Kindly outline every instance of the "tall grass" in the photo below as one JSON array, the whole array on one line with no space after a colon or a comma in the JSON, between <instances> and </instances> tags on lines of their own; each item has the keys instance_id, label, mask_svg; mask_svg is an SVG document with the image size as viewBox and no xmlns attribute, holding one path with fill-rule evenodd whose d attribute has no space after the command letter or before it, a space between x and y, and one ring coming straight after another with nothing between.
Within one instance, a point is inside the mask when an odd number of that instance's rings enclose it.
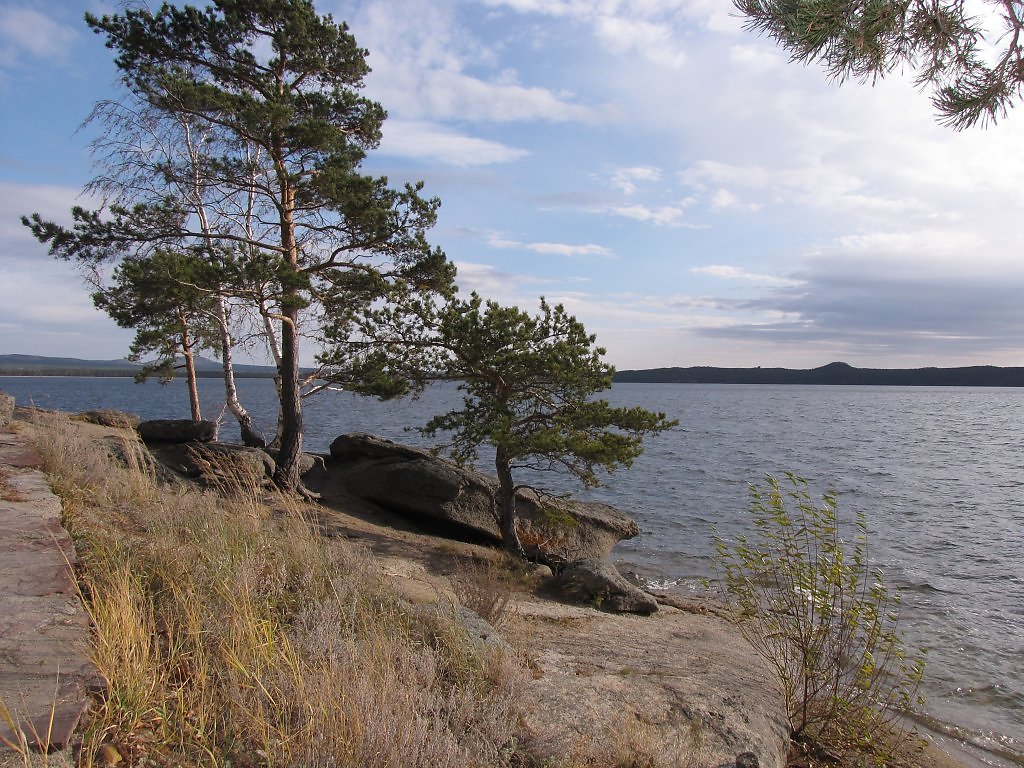
<instances>
[{"instance_id":1,"label":"tall grass","mask_svg":"<svg viewBox=\"0 0 1024 768\"><path fill-rule=\"evenodd\" d=\"M107 685L86 727L82 764L101 764L94 756L113 747L130 764L218 766L500 766L512 760L521 673L517 664L500 652L477 647L453 618L411 608L386 588L372 558L363 550L319 537L307 522L306 510L293 499L269 495L255 482L232 483L220 494L188 488L169 489L157 485L154 469L130 439L106 452L62 417L48 417L36 427L46 468L65 503L66 517L80 556L80 585L95 628L93 658Z\"/></svg>"}]
</instances>

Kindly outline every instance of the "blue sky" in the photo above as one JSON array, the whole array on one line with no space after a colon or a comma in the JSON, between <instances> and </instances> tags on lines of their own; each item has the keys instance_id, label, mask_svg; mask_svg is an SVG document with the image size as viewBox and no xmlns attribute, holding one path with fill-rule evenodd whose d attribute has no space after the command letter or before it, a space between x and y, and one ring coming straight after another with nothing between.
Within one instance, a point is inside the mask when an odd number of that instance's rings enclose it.
<instances>
[{"instance_id":1,"label":"blue sky","mask_svg":"<svg viewBox=\"0 0 1024 768\"><path fill-rule=\"evenodd\" d=\"M608 350L608 360L620 368L699 365L812 367L840 359L861 366L1024 365L1024 253L1020 223L1024 204L1024 117L1016 113L993 128L954 133L935 124L928 99L899 74L875 86L828 84L818 68L793 64L770 42L745 31L726 0L318 0L317 9L347 21L360 44L371 52L367 92L390 112L381 147L365 166L397 183L421 178L443 204L432 238L458 266L460 287L531 309L540 295L567 305ZM119 96L110 53L81 21L84 11L113 12L114 4L49 0L0 0L0 352L113 359L126 354L131 336L94 309L74 268L51 260L17 221L26 212L64 219L91 173L87 132L75 132L95 101Z\"/></svg>"}]
</instances>

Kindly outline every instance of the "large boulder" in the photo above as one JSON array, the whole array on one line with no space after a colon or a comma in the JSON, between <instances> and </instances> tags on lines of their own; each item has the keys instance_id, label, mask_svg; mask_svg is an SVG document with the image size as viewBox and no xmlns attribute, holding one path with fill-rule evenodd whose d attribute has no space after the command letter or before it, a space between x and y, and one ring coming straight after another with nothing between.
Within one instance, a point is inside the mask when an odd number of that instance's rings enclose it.
<instances>
[{"instance_id":1,"label":"large boulder","mask_svg":"<svg viewBox=\"0 0 1024 768\"><path fill-rule=\"evenodd\" d=\"M81 420L102 426L116 428L135 429L140 423L140 417L135 414L112 409L95 409L81 412L78 416Z\"/></svg>"},{"instance_id":2,"label":"large boulder","mask_svg":"<svg viewBox=\"0 0 1024 768\"><path fill-rule=\"evenodd\" d=\"M13 418L15 403L15 398L5 393L0 392L0 427L8 426Z\"/></svg>"},{"instance_id":3,"label":"large boulder","mask_svg":"<svg viewBox=\"0 0 1024 768\"><path fill-rule=\"evenodd\" d=\"M276 466L270 455L259 449L224 443L181 443L165 442L149 444L150 452L160 464L187 478L198 480L206 484L229 489L236 488L258 487L273 476Z\"/></svg>"},{"instance_id":4,"label":"large boulder","mask_svg":"<svg viewBox=\"0 0 1024 768\"><path fill-rule=\"evenodd\" d=\"M341 484L347 492L393 511L425 521L454 534L497 541L501 535L494 511L494 497L497 487L496 479L438 457L428 451L401 445L372 435L350 434L338 437L332 444L326 473L331 481ZM556 567L571 561L588 558L605 559L618 541L635 536L640 531L634 520L611 506L594 502L583 502L543 495L531 490L523 490L516 496L521 539L529 555Z\"/></svg>"},{"instance_id":5,"label":"large boulder","mask_svg":"<svg viewBox=\"0 0 1024 768\"><path fill-rule=\"evenodd\" d=\"M209 443L215 439L217 431L217 423L210 421L202 421L167 419L142 421L136 428L143 441L147 443L188 443L192 442Z\"/></svg>"},{"instance_id":6,"label":"large boulder","mask_svg":"<svg viewBox=\"0 0 1024 768\"><path fill-rule=\"evenodd\" d=\"M657 601L653 596L641 590L624 579L610 562L589 558L568 564L558 575L551 586L552 591L558 596L569 601L592 605L606 611L618 613L635 613L648 615L658 610Z\"/></svg>"}]
</instances>

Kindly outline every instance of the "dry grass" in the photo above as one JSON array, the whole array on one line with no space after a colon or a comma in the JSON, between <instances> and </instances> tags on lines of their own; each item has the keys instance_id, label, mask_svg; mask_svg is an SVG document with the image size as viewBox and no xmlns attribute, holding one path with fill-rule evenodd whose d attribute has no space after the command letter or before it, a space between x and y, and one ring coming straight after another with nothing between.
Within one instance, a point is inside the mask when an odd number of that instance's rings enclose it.
<instances>
[{"instance_id":1,"label":"dry grass","mask_svg":"<svg viewBox=\"0 0 1024 768\"><path fill-rule=\"evenodd\" d=\"M682 721L670 731L646 722L637 715L625 712L620 718L601 727L596 727L593 733L580 735L565 750L564 755L545 764L545 768L709 768L711 758L704 745L700 722ZM666 741L665 736L671 732L672 738ZM545 751L559 751L549 746Z\"/></svg>"},{"instance_id":2,"label":"dry grass","mask_svg":"<svg viewBox=\"0 0 1024 768\"><path fill-rule=\"evenodd\" d=\"M292 499L275 498L269 507L256 483L236 482L226 496L194 490L167 491L156 484L153 468L127 439L113 460L60 417L47 417L40 426L39 448L65 508L82 564L80 586L95 627L93 656L108 686L85 729L81 764L101 766L100 750L114 747L129 765L188 766L501 766L513 760L520 670L511 658L476 647L455 620L416 612L386 589L373 560L359 548L326 543L307 525L306 510Z\"/></svg>"},{"instance_id":3,"label":"dry grass","mask_svg":"<svg viewBox=\"0 0 1024 768\"><path fill-rule=\"evenodd\" d=\"M517 578L506 558L497 563L492 559L468 557L459 560L450 581L456 597L461 604L475 612L493 626L497 627L502 624L507 612L511 607L517 582Z\"/></svg>"}]
</instances>

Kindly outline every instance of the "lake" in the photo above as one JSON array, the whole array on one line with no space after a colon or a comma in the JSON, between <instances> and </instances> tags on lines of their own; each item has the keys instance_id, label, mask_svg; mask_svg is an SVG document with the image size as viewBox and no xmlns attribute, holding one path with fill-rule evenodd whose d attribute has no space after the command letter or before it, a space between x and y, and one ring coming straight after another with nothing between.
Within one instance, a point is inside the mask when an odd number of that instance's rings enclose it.
<instances>
[{"instance_id":1,"label":"lake","mask_svg":"<svg viewBox=\"0 0 1024 768\"><path fill-rule=\"evenodd\" d=\"M788 470L809 479L817 492L834 487L843 517L863 512L870 527L870 559L903 594L902 626L908 645L928 649L924 713L939 730L953 733L978 748L971 753L981 764L1024 766L1024 389L1004 389L644 384L616 384L606 397L615 404L638 405L678 418L680 426L651 440L633 467L608 477L608 486L586 494L619 507L639 521L641 535L618 546L613 555L621 570L633 571L655 585L681 590L698 589L702 579L714 576L712 535L716 529L727 539L747 530L747 484ZM323 452L338 433L364 431L420 445L434 444L408 430L459 401L455 386L436 386L419 399L382 403L344 393L325 392L305 404L306 450ZM19 403L75 411L106 406L138 413L144 418L188 417L184 383L135 385L129 378L0 377L0 389L14 395ZM276 419L272 381L265 379L240 379L240 399L266 428ZM217 379L199 381L205 418L222 417L223 389ZM540 478L554 490L574 490L564 478ZM229 418L224 419L222 440L238 436Z\"/></svg>"}]
</instances>

